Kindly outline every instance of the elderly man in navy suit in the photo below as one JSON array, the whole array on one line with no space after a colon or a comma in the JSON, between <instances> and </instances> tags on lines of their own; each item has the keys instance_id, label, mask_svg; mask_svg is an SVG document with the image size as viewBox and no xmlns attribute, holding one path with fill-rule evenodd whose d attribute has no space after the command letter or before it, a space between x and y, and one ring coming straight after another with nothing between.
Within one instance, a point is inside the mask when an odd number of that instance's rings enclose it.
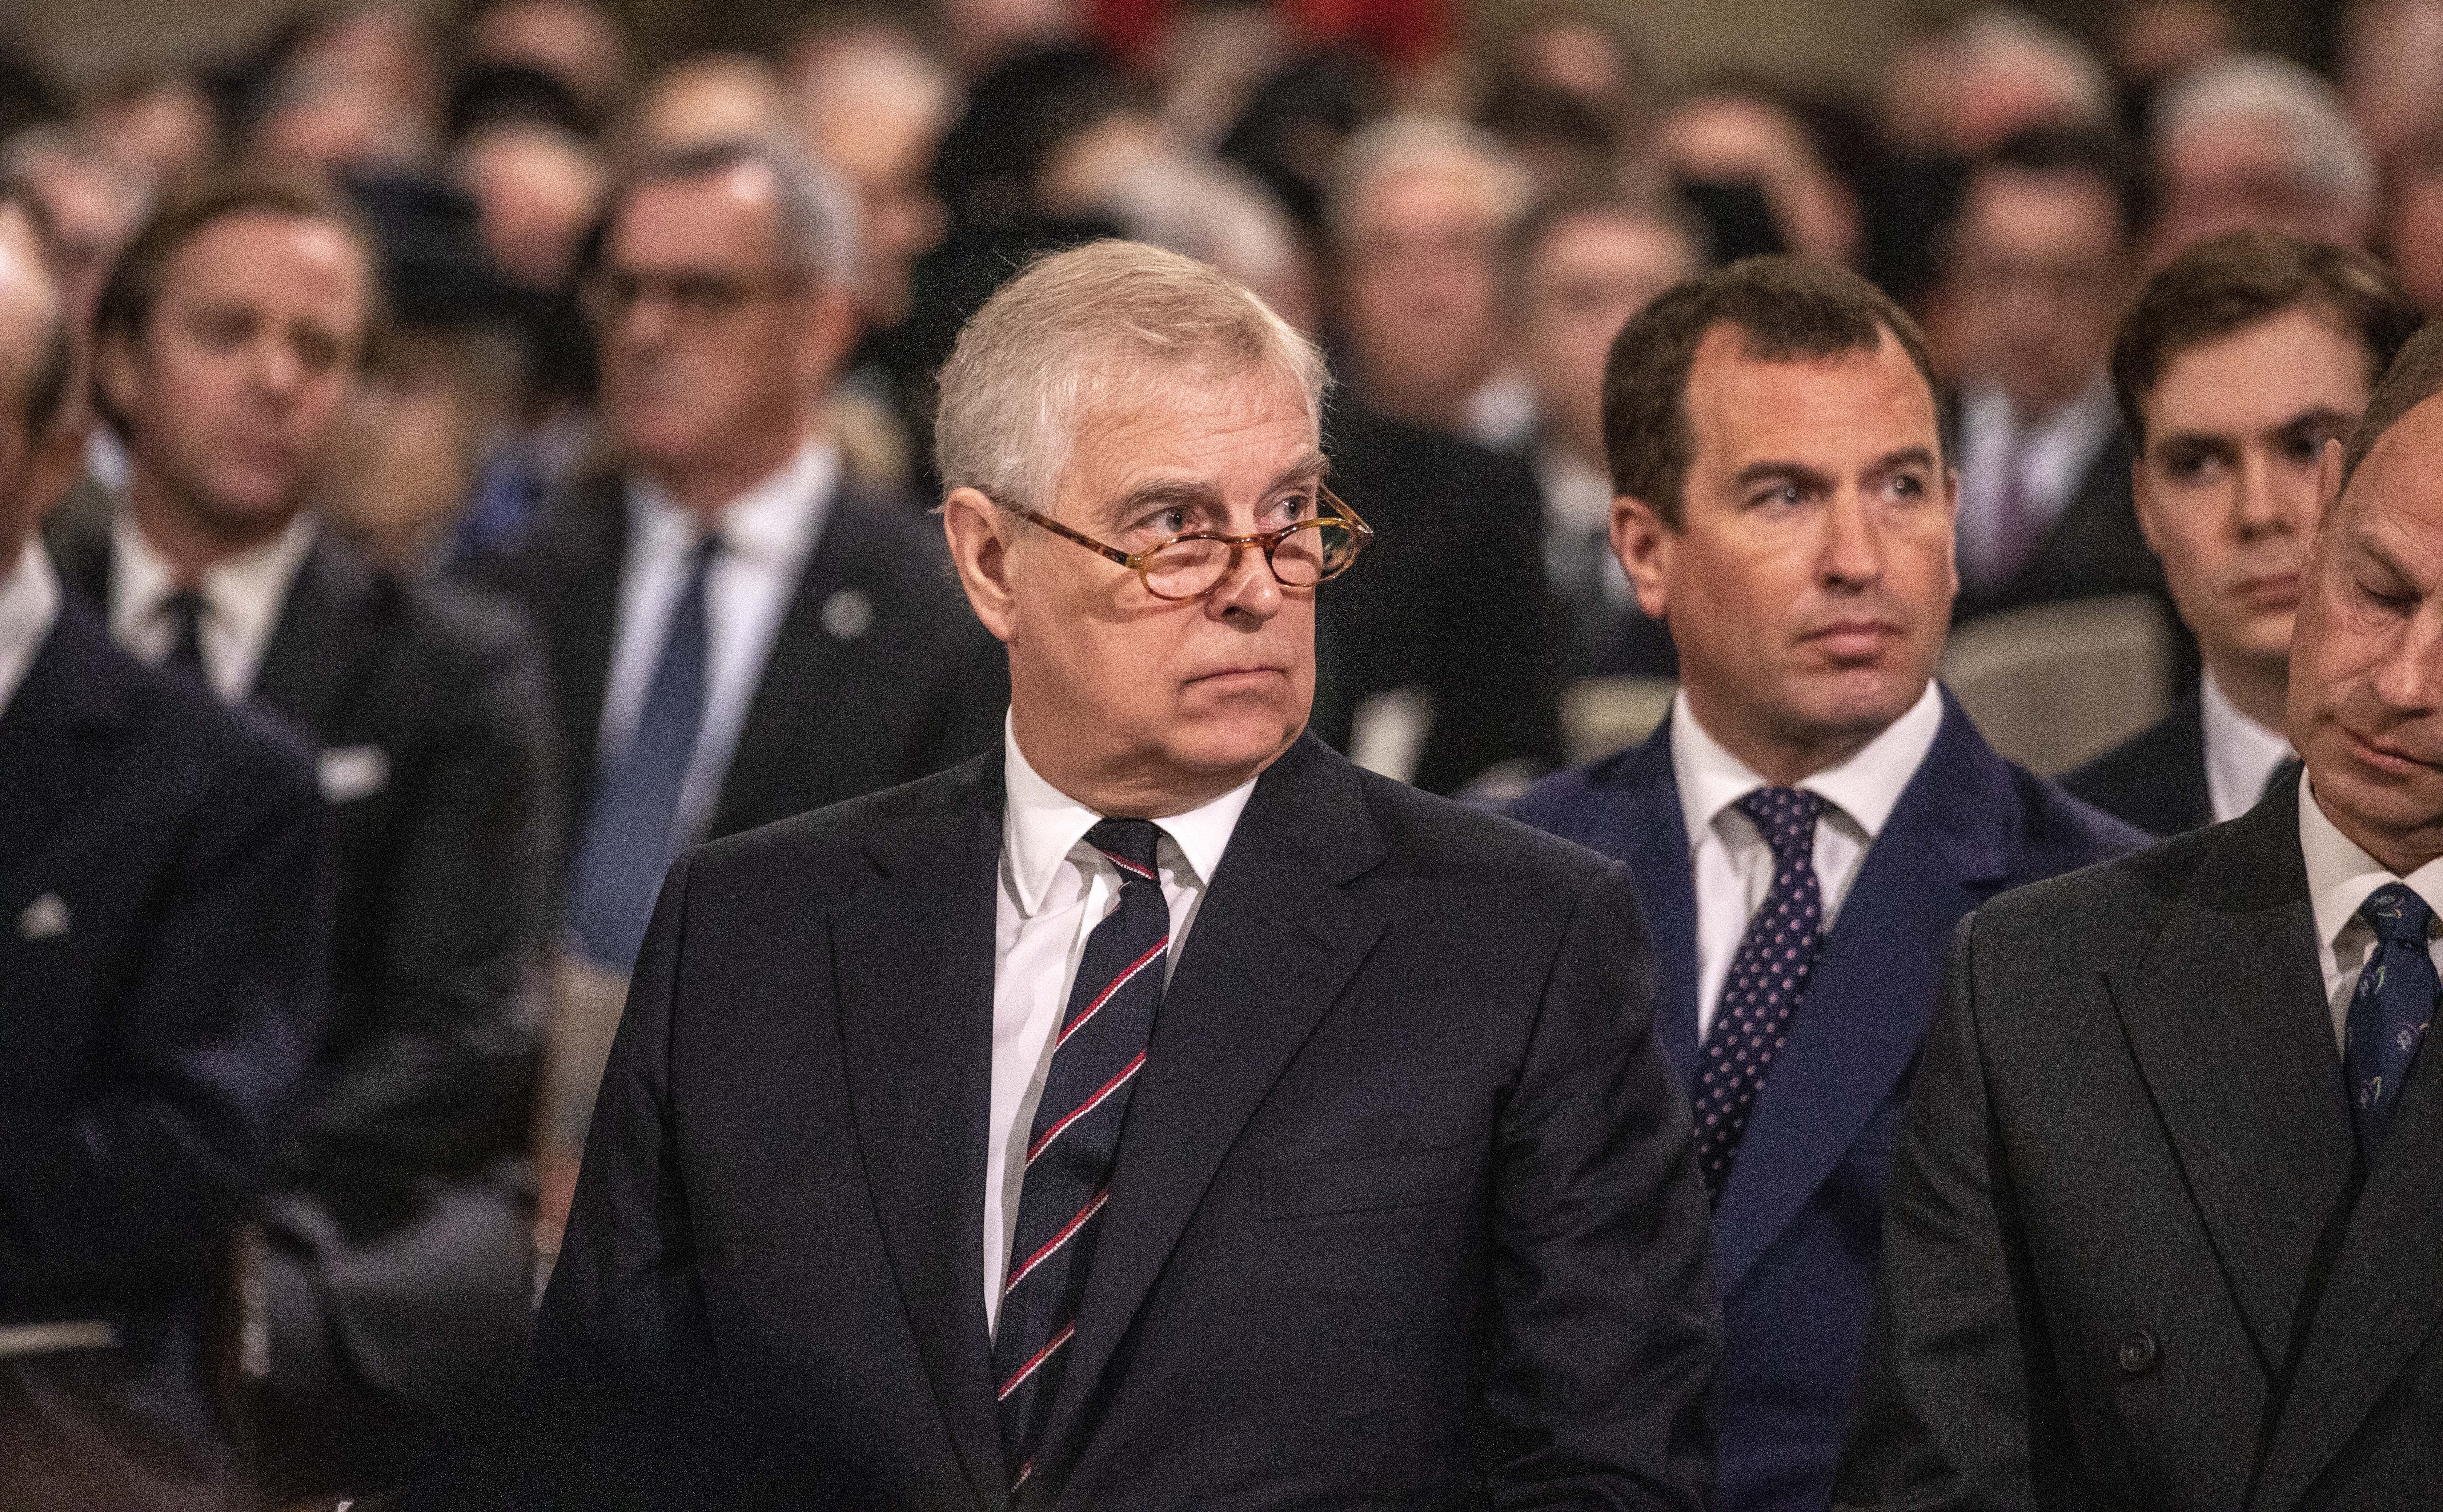
<instances>
[{"instance_id":1,"label":"elderly man in navy suit","mask_svg":"<svg viewBox=\"0 0 2443 1512\"><path fill-rule=\"evenodd\" d=\"M1905 313L1854 275L1787 259L1759 257L1677 287L1632 320L1611 347L1604 425L1615 487L1611 540L1646 612L1669 623L1684 682L1666 722L1642 746L1540 784L1517 805L1520 818L1628 863L1658 950L1657 1034L1693 1099L1700 1169L1712 1201L1728 1354L1716 1506L1747 1509L1826 1506L1866 1341L1888 1164L1953 923L1995 891L2133 850L2141 835L1996 756L1933 679L1956 586L1953 543L1956 496L1922 339Z\"/></svg>"}]
</instances>

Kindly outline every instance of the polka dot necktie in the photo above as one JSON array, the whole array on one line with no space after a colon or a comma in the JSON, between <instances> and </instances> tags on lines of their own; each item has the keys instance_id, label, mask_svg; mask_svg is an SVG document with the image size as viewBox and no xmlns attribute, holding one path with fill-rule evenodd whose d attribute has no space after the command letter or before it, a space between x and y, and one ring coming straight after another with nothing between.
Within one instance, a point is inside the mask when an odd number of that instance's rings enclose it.
<instances>
[{"instance_id":1,"label":"polka dot necktie","mask_svg":"<svg viewBox=\"0 0 2443 1512\"><path fill-rule=\"evenodd\" d=\"M2428 1028L2438 997L2438 976L2427 943L2435 916L2428 904L2407 886L2394 882L2378 889L2357 912L2374 932L2377 943L2361 971L2345 1019L2344 1070L2363 1156L2372 1162L2388 1130L2402 1085Z\"/></svg>"},{"instance_id":2,"label":"polka dot necktie","mask_svg":"<svg viewBox=\"0 0 2443 1512\"><path fill-rule=\"evenodd\" d=\"M1773 849L1775 866L1770 891L1751 921L1730 968L1706 1038L1694 1107L1699 1158L1710 1199L1717 1204L1770 1066L1783 1045L1805 991L1823 934L1823 902L1811 855L1816 823L1830 805L1815 792L1770 786L1752 792L1736 804Z\"/></svg>"}]
</instances>

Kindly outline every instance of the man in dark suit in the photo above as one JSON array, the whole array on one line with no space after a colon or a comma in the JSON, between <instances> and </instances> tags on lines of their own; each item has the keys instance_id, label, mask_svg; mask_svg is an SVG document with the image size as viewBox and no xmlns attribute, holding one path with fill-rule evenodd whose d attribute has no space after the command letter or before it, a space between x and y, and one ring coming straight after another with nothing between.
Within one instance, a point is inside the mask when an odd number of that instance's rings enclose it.
<instances>
[{"instance_id":1,"label":"man in dark suit","mask_svg":"<svg viewBox=\"0 0 2443 1512\"><path fill-rule=\"evenodd\" d=\"M1043 261L1004 286L969 324L945 372L938 442L952 553L977 615L1007 647L1014 694L1002 745L948 774L694 850L666 884L605 1080L567 1238L538 1324L541 1397L584 1452L573 1463L542 1455L543 1489L726 1505L972 1507L1513 1505L1699 1506L1711 1477L1706 1424L1717 1346L1701 1195L1681 1102L1652 1040L1647 948L1626 876L1600 858L1360 772L1307 735L1314 607L1366 534L1320 487L1320 355L1243 289L1178 255L1108 241Z\"/></svg>"},{"instance_id":2,"label":"man in dark suit","mask_svg":"<svg viewBox=\"0 0 2443 1512\"><path fill-rule=\"evenodd\" d=\"M2403 347L2346 448L2328 439L2319 481L2319 521L2291 638L2287 725L2305 770L2239 819L1994 902L1962 921L1895 1167L1871 1374L1841 1474L1840 1503L1863 1508L2362 1508L2427 1505L2443 1475L2443 1067L2420 1049L2438 997L2434 924L2443 889L2443 500L2433 487L2443 443L2443 333L2430 328Z\"/></svg>"},{"instance_id":3,"label":"man in dark suit","mask_svg":"<svg viewBox=\"0 0 2443 1512\"><path fill-rule=\"evenodd\" d=\"M521 623L500 606L375 571L307 507L371 348L375 291L368 247L343 210L320 195L281 182L230 179L162 213L133 241L104 287L96 314L97 392L132 448L130 487L115 515L56 541L62 576L101 614L122 648L288 723L316 750L319 785L331 811L334 901L331 1022L314 1068L313 1094L265 1207L270 1368L263 1398L266 1478L289 1494L399 1472L517 1368L532 1270L529 1141L542 921L557 830L541 658Z\"/></svg>"},{"instance_id":4,"label":"man in dark suit","mask_svg":"<svg viewBox=\"0 0 2443 1512\"><path fill-rule=\"evenodd\" d=\"M2233 818L2253 805L2292 756L2283 726L2291 624L2315 517L2317 472L2324 441L2349 435L2376 381L2423 318L2391 273L2364 254L2261 230L2215 237L2182 253L2151 280L2117 335L2111 370L2125 429L2140 452L2133 475L2138 519L2204 662L2196 686L2160 721L2063 778L2063 786L2099 807L2156 834L2172 834Z\"/></svg>"},{"instance_id":5,"label":"man in dark suit","mask_svg":"<svg viewBox=\"0 0 2443 1512\"><path fill-rule=\"evenodd\" d=\"M1717 1507L1819 1509L1827 1500L1865 1344L1888 1161L1935 994L1942 942L1957 918L1998 890L2135 848L2141 837L1998 757L1933 681L1953 595L1952 494L1921 340L1905 314L1854 275L1780 257L1750 260L1665 294L1624 329L1607 361L1606 424L1617 492L1612 538L1647 613L1666 621L1681 650L1682 687L1665 722L1643 746L1539 785L1514 811L1527 821L1628 863L1659 947L1658 1035L1691 1096L1714 1220L1728 1353Z\"/></svg>"},{"instance_id":6,"label":"man in dark suit","mask_svg":"<svg viewBox=\"0 0 2443 1512\"><path fill-rule=\"evenodd\" d=\"M2115 324L2134 278L2143 198L2135 160L2116 137L2093 128L2042 128L2007 139L1971 171L1962 190L1942 295L1958 354L1959 557L1962 582L1954 617L1967 619L2032 604L2130 592L2162 594L2161 574L2140 535L2130 497L2131 445L2119 425L2105 365Z\"/></svg>"},{"instance_id":7,"label":"man in dark suit","mask_svg":"<svg viewBox=\"0 0 2443 1512\"><path fill-rule=\"evenodd\" d=\"M601 345L603 421L625 470L584 479L556 501L490 580L524 603L547 641L570 806L560 997L545 1120L547 1212L561 1208L628 974L664 871L686 847L937 772L989 746L1006 697L996 648L957 601L937 540L907 506L844 486L839 449L809 426L854 333L850 291L837 282L854 232L828 182L779 150L734 144L687 152L647 165L617 191L587 299Z\"/></svg>"},{"instance_id":8,"label":"man in dark suit","mask_svg":"<svg viewBox=\"0 0 2443 1512\"><path fill-rule=\"evenodd\" d=\"M62 586L32 522L78 471L83 428L64 419L72 364L65 310L22 208L0 199L0 1482L13 1504L59 1509L223 1507L235 1485L238 1458L208 1401L208 1315L226 1277L235 1226L283 1132L321 1023L326 923L321 868L321 815L305 755L189 684L129 660Z\"/></svg>"}]
</instances>

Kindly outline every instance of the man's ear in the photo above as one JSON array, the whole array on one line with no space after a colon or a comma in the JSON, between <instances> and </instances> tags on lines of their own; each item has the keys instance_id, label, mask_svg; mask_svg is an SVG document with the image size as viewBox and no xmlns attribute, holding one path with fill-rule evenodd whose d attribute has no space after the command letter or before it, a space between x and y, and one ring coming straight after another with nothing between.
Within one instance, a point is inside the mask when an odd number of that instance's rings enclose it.
<instances>
[{"instance_id":1,"label":"man's ear","mask_svg":"<svg viewBox=\"0 0 2443 1512\"><path fill-rule=\"evenodd\" d=\"M2341 493L2343 446L2340 439L2327 437L2320 459L2315 522L2315 530L2320 535Z\"/></svg>"},{"instance_id":2,"label":"man's ear","mask_svg":"<svg viewBox=\"0 0 2443 1512\"><path fill-rule=\"evenodd\" d=\"M1009 572L1009 517L978 489L960 486L949 492L940 509L949 554L973 610L988 630L1006 644L1015 633L1015 593Z\"/></svg>"},{"instance_id":3,"label":"man's ear","mask_svg":"<svg viewBox=\"0 0 2443 1512\"><path fill-rule=\"evenodd\" d=\"M1668 608L1671 561L1679 532L1665 522L1648 502L1624 493L1614 498L1609 521L1610 547L1635 591L1641 608L1647 617L1660 621L1665 619Z\"/></svg>"}]
</instances>

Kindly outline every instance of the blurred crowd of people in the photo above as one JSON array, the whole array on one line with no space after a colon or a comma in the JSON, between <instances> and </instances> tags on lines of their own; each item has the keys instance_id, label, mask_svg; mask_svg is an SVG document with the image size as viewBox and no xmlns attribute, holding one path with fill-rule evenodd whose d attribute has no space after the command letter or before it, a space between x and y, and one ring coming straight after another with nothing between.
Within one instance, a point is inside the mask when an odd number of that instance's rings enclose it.
<instances>
[{"instance_id":1,"label":"blurred crowd of people","mask_svg":"<svg viewBox=\"0 0 2443 1512\"><path fill-rule=\"evenodd\" d=\"M2166 587L2131 502L2132 443L2108 372L2115 329L2148 272L2214 233L2254 227L2381 255L2425 311L2443 309L2443 0L2355 0L2342 21L2339 83L2242 46L2212 0L2133 0L2101 51L2019 10L1980 9L1905 37L1874 100L1757 76L1667 79L1619 6L1549 0L1470 40L1441 6L948 0L933 11L818 9L784 48L645 62L596 0L479 0L441 17L404 3L303 11L241 54L64 90L22 56L0 69L0 304L16 381L0 571L25 536L46 542L40 610L91 633L76 665L0 667L0 877L11 883L0 994L255 994L292 1022L262 1044L156 1005L161 1034L100 1091L46 1051L0 1120L52 1120L0 1202L0 1315L41 1332L0 1378L0 1482L197 1506L243 1483L272 1501L362 1489L409 1473L512 1377L536 1263L548 1266L619 1001L664 869L680 847L934 772L1000 739L1008 673L943 568L931 467L933 379L964 319L1033 254L1115 235L1183 251L1242 282L1332 354L1332 485L1377 532L1367 561L1320 604L1317 733L1434 791L1500 794L1564 762L1563 695L1578 678L1674 675L1670 636L1642 612L1611 548L1602 378L1612 335L1653 296L1710 265L1780 250L1861 270L1923 321L1956 429L1961 616ZM27 859L111 844L60 817L103 799L158 834L129 857L123 939ZM157 756L21 751L51 683L117 689L119 653L185 680L127 682L113 738L156 740ZM70 936L100 955L71 971L33 953ZM79 1218L78 1190L108 1190L122 1211Z\"/></svg>"}]
</instances>

